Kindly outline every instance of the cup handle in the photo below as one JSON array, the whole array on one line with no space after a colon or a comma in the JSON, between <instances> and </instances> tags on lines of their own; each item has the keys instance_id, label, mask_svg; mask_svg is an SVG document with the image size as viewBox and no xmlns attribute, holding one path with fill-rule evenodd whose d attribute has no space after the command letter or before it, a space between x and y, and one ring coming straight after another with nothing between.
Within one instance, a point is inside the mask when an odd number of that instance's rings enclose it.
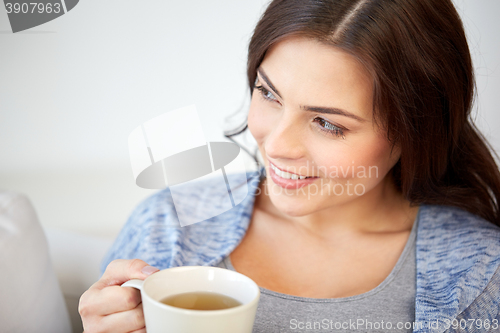
<instances>
[{"instance_id":1,"label":"cup handle","mask_svg":"<svg viewBox=\"0 0 500 333\"><path fill-rule=\"evenodd\" d=\"M141 291L143 286L144 280L136 279L132 279L128 281L127 281L120 286L123 287L132 287L137 289Z\"/></svg>"}]
</instances>

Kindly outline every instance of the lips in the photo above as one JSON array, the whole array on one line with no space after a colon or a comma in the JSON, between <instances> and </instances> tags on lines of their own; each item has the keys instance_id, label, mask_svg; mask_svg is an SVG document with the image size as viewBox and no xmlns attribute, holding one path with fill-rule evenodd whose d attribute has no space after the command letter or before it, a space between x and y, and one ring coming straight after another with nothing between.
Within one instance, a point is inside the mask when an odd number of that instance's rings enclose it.
<instances>
[{"instance_id":1,"label":"lips","mask_svg":"<svg viewBox=\"0 0 500 333\"><path fill-rule=\"evenodd\" d=\"M302 175L287 171L281 169L276 166L272 163L270 162L269 164L271 169L273 169L277 175L283 178L288 179L301 179L310 178L314 176L308 176Z\"/></svg>"},{"instance_id":2,"label":"lips","mask_svg":"<svg viewBox=\"0 0 500 333\"><path fill-rule=\"evenodd\" d=\"M287 179L291 179L295 180L300 179L300 180L308 178L305 176L299 176L299 175L286 172L282 171L281 170L271 166L271 168L276 174L282 178Z\"/></svg>"},{"instance_id":3,"label":"lips","mask_svg":"<svg viewBox=\"0 0 500 333\"><path fill-rule=\"evenodd\" d=\"M314 182L318 177L309 177L302 179L290 179L284 178L277 174L275 170L276 167L269 167L270 174L271 178L275 184L286 189L297 189L308 185ZM289 175L291 174L289 173L285 173ZM297 174L293 174L291 175L295 175ZM304 177L306 176L301 176Z\"/></svg>"}]
</instances>

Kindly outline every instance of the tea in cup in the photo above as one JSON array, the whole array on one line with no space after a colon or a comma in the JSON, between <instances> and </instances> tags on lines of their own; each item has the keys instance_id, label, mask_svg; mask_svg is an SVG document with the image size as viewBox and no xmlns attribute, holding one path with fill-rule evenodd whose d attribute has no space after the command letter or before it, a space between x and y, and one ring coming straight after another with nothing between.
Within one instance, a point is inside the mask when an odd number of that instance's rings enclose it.
<instances>
[{"instance_id":1,"label":"tea in cup","mask_svg":"<svg viewBox=\"0 0 500 333\"><path fill-rule=\"evenodd\" d=\"M206 266L182 266L159 271L149 276L144 280L135 279L125 282L121 287L132 287L140 289L142 300L147 333L162 333L166 332L179 333L251 333L260 296L260 291L258 285L248 277L240 273L223 268Z\"/></svg>"}]
</instances>

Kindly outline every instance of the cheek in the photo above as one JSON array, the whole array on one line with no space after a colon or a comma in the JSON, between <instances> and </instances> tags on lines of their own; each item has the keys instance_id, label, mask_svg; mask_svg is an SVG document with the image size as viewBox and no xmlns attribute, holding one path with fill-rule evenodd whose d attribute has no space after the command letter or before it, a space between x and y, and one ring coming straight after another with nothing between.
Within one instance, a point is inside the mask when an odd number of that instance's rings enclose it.
<instances>
[{"instance_id":1,"label":"cheek","mask_svg":"<svg viewBox=\"0 0 500 333\"><path fill-rule=\"evenodd\" d=\"M365 152L366 156L363 163L365 172L361 173L362 177L359 177L361 181L374 186L383 180L390 171L398 159L397 151L395 149L391 155L391 144L384 139L381 139L378 143L371 146L371 149Z\"/></svg>"},{"instance_id":2,"label":"cheek","mask_svg":"<svg viewBox=\"0 0 500 333\"><path fill-rule=\"evenodd\" d=\"M374 141L372 148L371 158L371 162L373 165L377 165L382 173L387 173L396 163L399 160L400 152L399 148L396 146L391 150L392 144L389 142L384 134L380 134Z\"/></svg>"},{"instance_id":3,"label":"cheek","mask_svg":"<svg viewBox=\"0 0 500 333\"><path fill-rule=\"evenodd\" d=\"M258 144L261 145L269 130L270 119L266 114L264 108L258 100L258 96L254 94L252 98L249 110L247 124L248 122L248 128L250 132Z\"/></svg>"},{"instance_id":4,"label":"cheek","mask_svg":"<svg viewBox=\"0 0 500 333\"><path fill-rule=\"evenodd\" d=\"M367 136L359 137L349 143L334 145L326 153L324 149L315 149L313 155L316 156L316 164L324 168L322 173L325 177L332 178L337 178L338 181L356 178L361 182L368 181L366 178L376 178L371 181L376 181L377 178L383 178L398 160L398 150L395 148L392 155L390 153L391 148L390 143L382 137Z\"/></svg>"}]
</instances>

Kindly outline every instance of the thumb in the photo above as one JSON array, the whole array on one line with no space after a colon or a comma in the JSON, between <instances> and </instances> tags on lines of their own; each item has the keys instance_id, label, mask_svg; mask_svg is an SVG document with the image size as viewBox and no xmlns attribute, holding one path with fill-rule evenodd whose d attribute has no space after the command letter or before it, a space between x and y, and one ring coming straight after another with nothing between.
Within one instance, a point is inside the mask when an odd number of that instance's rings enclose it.
<instances>
[{"instance_id":1,"label":"thumb","mask_svg":"<svg viewBox=\"0 0 500 333\"><path fill-rule=\"evenodd\" d=\"M160 269L150 266L145 262L139 259L126 260L124 259L115 259L107 267L100 280L96 283L96 287L99 289L109 286L120 285L132 279L138 279L143 280Z\"/></svg>"}]
</instances>

